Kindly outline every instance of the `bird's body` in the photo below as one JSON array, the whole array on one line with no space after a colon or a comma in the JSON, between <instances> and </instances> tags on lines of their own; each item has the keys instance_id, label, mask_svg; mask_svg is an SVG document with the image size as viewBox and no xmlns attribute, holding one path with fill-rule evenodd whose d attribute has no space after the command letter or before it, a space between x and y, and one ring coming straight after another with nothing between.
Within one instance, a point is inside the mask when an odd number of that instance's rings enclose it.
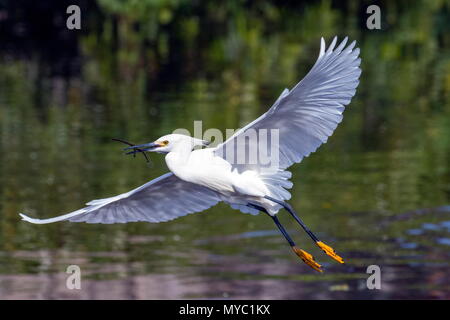
<instances>
[{"instance_id":1,"label":"bird's body","mask_svg":"<svg viewBox=\"0 0 450 320\"><path fill-rule=\"evenodd\" d=\"M228 162L221 158L214 155L213 149L207 149L191 150L180 152L174 151L167 154L165 158L169 170L182 180L201 185L217 192L226 195L235 192L234 185L236 178L236 173L233 173L231 166Z\"/></svg>"},{"instance_id":2,"label":"bird's body","mask_svg":"<svg viewBox=\"0 0 450 320\"><path fill-rule=\"evenodd\" d=\"M170 134L162 137L154 142L128 148L134 154L138 152L153 151L166 154L165 159L170 172L126 193L112 197L88 202L86 207L58 217L47 219L34 219L21 214L22 218L31 223L42 224L65 220L76 222L103 223L122 223L138 221L163 222L191 213L202 211L222 201L245 213L257 214L261 212L267 213L274 221L297 255L310 266L316 270L321 271L320 265L316 263L311 255L297 247L279 222L276 214L281 208L285 208L303 228L323 251L336 260L343 263L342 259L333 250L318 239L299 218L291 206L284 201L290 199L291 175L287 168L312 153L331 136L341 120L345 106L349 104L359 83L358 79L361 73L359 51L354 42L346 47L347 37L336 47L336 37L327 49L322 37L319 57L309 73L291 90L285 89L269 110L261 116L237 132L223 143L214 148L198 149L194 151L194 147L206 145L205 141L180 134ZM247 157L247 150L259 155L270 148L270 160L269 167L262 157ZM262 143L262 134L267 134L269 139Z\"/></svg>"},{"instance_id":3,"label":"bird's body","mask_svg":"<svg viewBox=\"0 0 450 320\"><path fill-rule=\"evenodd\" d=\"M169 153L165 156L166 163L170 171L176 175L179 179L205 187L217 193L221 200L235 206L244 206L249 203L257 204L263 207L271 214L275 214L281 206L267 200L263 196L274 196L270 191L258 172L251 170L240 172L233 168L231 164L220 156L216 155L213 148L201 149L191 151L187 148L183 150L176 150Z\"/></svg>"}]
</instances>

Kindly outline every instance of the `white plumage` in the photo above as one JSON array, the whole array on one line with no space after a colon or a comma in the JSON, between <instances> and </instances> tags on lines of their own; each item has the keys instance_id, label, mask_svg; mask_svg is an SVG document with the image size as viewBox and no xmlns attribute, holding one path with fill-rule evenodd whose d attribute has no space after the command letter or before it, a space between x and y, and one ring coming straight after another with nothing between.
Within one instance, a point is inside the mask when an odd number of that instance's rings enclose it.
<instances>
[{"instance_id":1,"label":"white plumage","mask_svg":"<svg viewBox=\"0 0 450 320\"><path fill-rule=\"evenodd\" d=\"M190 213L202 211L222 201L229 203L232 207L247 213L255 214L260 211L253 206L262 207L273 216L282 206L266 198L266 196L283 201L290 198L290 193L286 190L293 186L289 180L291 173L285 170L294 163L299 162L326 142L342 119L344 108L351 100L359 83L360 69L359 49L355 48L355 41L346 47L347 37L336 47L336 37L327 49L322 37L319 57L309 73L290 91L285 89L270 109L256 120L239 130L229 139L215 148L192 150L196 145L203 145L204 141L177 134L163 136L154 143L138 146L151 151L166 153L166 163L171 172L149 182L129 192L114 197L90 201L85 208L58 217L47 219L34 219L21 214L23 220L33 223L42 224L65 220L76 222L101 223L123 223L137 221L158 222L167 221ZM270 170L264 170L264 164L257 162L238 163L235 159L228 158L229 153L236 155L240 149L250 150L258 147L258 138L238 139L242 135L251 130L258 131L276 129L279 136L279 161L277 167ZM227 152L227 148L232 148L234 152Z\"/></svg>"}]
</instances>

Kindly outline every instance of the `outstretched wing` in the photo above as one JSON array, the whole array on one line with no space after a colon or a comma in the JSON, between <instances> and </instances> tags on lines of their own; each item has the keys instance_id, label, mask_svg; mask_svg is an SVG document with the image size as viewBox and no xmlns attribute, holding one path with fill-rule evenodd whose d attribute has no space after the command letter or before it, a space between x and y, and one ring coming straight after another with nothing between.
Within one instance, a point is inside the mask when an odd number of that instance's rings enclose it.
<instances>
[{"instance_id":1,"label":"outstretched wing","mask_svg":"<svg viewBox=\"0 0 450 320\"><path fill-rule=\"evenodd\" d=\"M351 100L359 83L358 79L361 73L359 53L359 49L355 48L355 41L346 47L347 39L346 37L336 49L336 36L326 50L323 37L318 59L310 71L291 91L286 88L271 108L264 114L237 132L229 139L215 149L215 153L225 159L241 172L249 169L258 170L264 166L259 157L252 163L249 156L242 155L242 152L257 152L261 147L261 139L260 132L267 135L264 147L271 151L277 150L278 158L278 169L285 169L294 163L300 162L303 158L313 152L331 136L338 124L342 121L344 108ZM275 132L278 136L278 141L275 146L272 136ZM252 135L251 131L257 133ZM246 157L244 162L242 157Z\"/></svg>"},{"instance_id":2,"label":"outstretched wing","mask_svg":"<svg viewBox=\"0 0 450 320\"><path fill-rule=\"evenodd\" d=\"M78 210L61 216L47 219L34 219L20 213L23 220L37 224L43 224L66 220L74 222L101 223L107 224L145 221L154 223L168 221L187 214L202 211L213 206L221 200L215 192L199 185L184 181L178 178L172 173L167 173L131 191L113 197L91 201L87 203L87 207Z\"/></svg>"}]
</instances>

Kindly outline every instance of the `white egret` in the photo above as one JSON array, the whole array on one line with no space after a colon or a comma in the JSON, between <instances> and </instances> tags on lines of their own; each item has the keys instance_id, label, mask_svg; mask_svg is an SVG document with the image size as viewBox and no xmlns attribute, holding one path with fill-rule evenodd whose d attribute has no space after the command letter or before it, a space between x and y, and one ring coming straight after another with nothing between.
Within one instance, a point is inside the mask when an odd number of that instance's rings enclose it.
<instances>
[{"instance_id":1,"label":"white egret","mask_svg":"<svg viewBox=\"0 0 450 320\"><path fill-rule=\"evenodd\" d=\"M40 225L65 220L75 222L102 223L123 223L139 221L156 222L168 221L187 214L202 211L223 201L246 213L257 214L262 211L271 217L296 254L307 264L314 269L321 272L321 265L316 262L311 254L297 247L277 218L277 212L282 208L286 209L320 248L338 262L343 263L343 259L330 247L319 240L306 226L286 200L290 199L290 193L286 190L292 187L290 172L286 170L289 166L300 161L326 142L342 119L345 106L349 104L359 83L360 69L359 49L355 47L355 41L346 47L347 37L336 47L336 36L327 49L322 37L318 59L307 75L291 90L285 89L270 109L257 119L235 133L232 137L216 147L193 150L197 146L207 145L206 141L179 134L168 134L153 142L127 148L134 154L138 152L152 151L166 154L165 160L170 172L163 175L131 191L112 197L88 202L86 207L64 215L47 219L36 219L20 214L23 220ZM259 148L256 136L250 136L246 139L239 139L250 130L258 132L277 128L279 137L278 146L278 162L275 170L263 170L263 165L257 161L253 163L238 163L227 157L226 148L238 151L242 148Z\"/></svg>"}]
</instances>

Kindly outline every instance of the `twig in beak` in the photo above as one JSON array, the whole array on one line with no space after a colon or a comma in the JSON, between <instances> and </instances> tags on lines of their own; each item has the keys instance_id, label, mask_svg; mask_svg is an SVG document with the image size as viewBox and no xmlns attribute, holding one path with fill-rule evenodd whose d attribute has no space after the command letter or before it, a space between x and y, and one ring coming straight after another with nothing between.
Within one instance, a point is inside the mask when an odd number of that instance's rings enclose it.
<instances>
[{"instance_id":1,"label":"twig in beak","mask_svg":"<svg viewBox=\"0 0 450 320\"><path fill-rule=\"evenodd\" d=\"M125 140L116 138L112 138L113 142L114 141L120 142L126 144L130 146L134 146L136 145ZM148 157L144 150L140 149L136 149L136 151L138 151L142 153L145 158L147 163L150 163L150 161ZM135 158L136 154L136 153L134 153L133 155ZM126 153L129 154L131 153Z\"/></svg>"}]
</instances>

